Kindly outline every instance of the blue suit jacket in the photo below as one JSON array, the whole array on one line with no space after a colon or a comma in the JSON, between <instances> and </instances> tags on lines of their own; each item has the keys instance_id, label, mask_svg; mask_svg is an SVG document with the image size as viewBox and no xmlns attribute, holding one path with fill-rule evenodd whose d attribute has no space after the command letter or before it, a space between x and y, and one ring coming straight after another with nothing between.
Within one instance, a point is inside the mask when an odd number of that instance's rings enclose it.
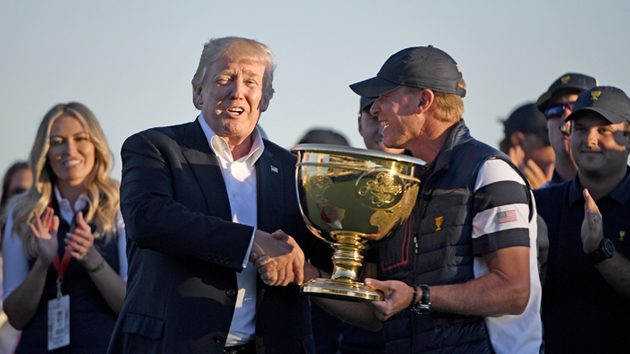
<instances>
[{"instance_id":1,"label":"blue suit jacket","mask_svg":"<svg viewBox=\"0 0 630 354\"><path fill-rule=\"evenodd\" d=\"M152 129L133 135L124 142L122 149L123 170L121 188L121 208L127 229L129 270L125 302L115 327L109 350L113 353L222 353L232 318L237 292L236 272L240 271L253 231L252 227L231 222L230 206L218 160L210 148L199 123L194 123ZM330 264L331 248L308 232L299 211L295 187L295 156L265 139L265 150L256 165L257 193L258 213L258 229L270 232L280 229L293 236L311 260L321 265ZM285 287L265 287L259 279L257 286L256 343L258 353L312 353L313 347L307 296L300 294L296 284Z\"/></svg>"}]
</instances>

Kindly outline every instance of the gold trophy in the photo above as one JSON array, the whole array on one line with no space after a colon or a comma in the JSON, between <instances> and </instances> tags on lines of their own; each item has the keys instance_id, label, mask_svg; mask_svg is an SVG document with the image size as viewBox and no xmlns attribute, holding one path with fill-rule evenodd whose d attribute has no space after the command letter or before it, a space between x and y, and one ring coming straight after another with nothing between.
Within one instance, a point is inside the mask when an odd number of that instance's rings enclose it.
<instances>
[{"instance_id":1,"label":"gold trophy","mask_svg":"<svg viewBox=\"0 0 630 354\"><path fill-rule=\"evenodd\" d=\"M422 160L403 155L390 154L384 152L321 144L300 144L291 149L299 155L296 172L297 191L301 212L308 228L316 236L331 244L334 250L333 258L334 270L331 279L316 278L303 285L302 291L312 295L354 301L373 301L382 299L381 293L357 280L363 259L362 252L366 249L368 241L380 240L388 235L393 228L405 221L413 209L420 186L419 176L424 171L426 164Z\"/></svg>"}]
</instances>

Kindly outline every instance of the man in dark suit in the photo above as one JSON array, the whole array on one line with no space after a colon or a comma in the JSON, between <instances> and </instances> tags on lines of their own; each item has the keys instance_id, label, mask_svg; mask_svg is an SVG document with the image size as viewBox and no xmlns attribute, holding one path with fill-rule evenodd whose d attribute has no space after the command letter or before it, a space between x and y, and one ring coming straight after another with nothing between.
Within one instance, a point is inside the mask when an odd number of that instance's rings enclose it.
<instances>
[{"instance_id":1,"label":"man in dark suit","mask_svg":"<svg viewBox=\"0 0 630 354\"><path fill-rule=\"evenodd\" d=\"M228 37L210 40L204 47L197 71L193 78L193 103L202 112L193 123L150 129L127 138L122 148L123 170L121 189L121 207L127 227L129 268L127 295L110 344L110 353L314 353L307 298L296 285L304 281L304 248L311 261L321 264L330 263L330 247L309 234L300 215L295 190L295 157L287 151L263 138L256 127L261 113L266 110L273 93L272 83L274 64L270 51L264 44L246 38ZM274 287L264 286L251 262L262 256L272 257L278 267L265 281Z\"/></svg>"}]
</instances>

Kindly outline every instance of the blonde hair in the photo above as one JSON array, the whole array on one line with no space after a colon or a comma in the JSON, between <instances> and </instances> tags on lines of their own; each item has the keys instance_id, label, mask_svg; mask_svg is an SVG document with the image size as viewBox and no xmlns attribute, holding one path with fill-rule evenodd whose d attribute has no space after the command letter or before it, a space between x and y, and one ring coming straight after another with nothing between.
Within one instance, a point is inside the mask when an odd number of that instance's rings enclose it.
<instances>
[{"instance_id":1,"label":"blonde hair","mask_svg":"<svg viewBox=\"0 0 630 354\"><path fill-rule=\"evenodd\" d=\"M264 64L266 68L263 85L263 100L268 103L273 96L274 92L273 85L273 74L276 66L271 51L266 45L255 40L239 37L225 37L221 38L214 38L205 43L203 48L198 67L191 81L193 90L193 103L197 109L201 109L201 103L197 101L196 91L203 83L206 77L208 67L218 59L223 58L233 61L248 60Z\"/></svg>"},{"instance_id":2,"label":"blonde hair","mask_svg":"<svg viewBox=\"0 0 630 354\"><path fill-rule=\"evenodd\" d=\"M460 121L464 114L464 107L463 98L456 94L438 92L434 91L434 111L437 119L443 122L452 123L456 123ZM463 78L458 82L458 87L466 90L466 84Z\"/></svg>"},{"instance_id":3,"label":"blonde hair","mask_svg":"<svg viewBox=\"0 0 630 354\"><path fill-rule=\"evenodd\" d=\"M94 224L96 228L94 232L95 239L115 230L116 225L115 221L120 199L119 188L119 183L109 176L111 165L111 154L103 131L95 116L85 105L75 102L65 104L57 104L48 111L40 123L30 155L29 161L33 174L33 185L28 191L17 197L11 202L13 213L13 231L22 237L27 255L33 257L37 256L37 249L35 239L28 226L33 220L33 213L41 214L50 203L53 193L53 188L56 178L48 162L47 156L49 149L49 138L52 127L58 119L65 116L76 118L86 130L95 148L95 160L93 168L87 178L85 194L88 200L88 208L85 217L86 222Z\"/></svg>"}]
</instances>

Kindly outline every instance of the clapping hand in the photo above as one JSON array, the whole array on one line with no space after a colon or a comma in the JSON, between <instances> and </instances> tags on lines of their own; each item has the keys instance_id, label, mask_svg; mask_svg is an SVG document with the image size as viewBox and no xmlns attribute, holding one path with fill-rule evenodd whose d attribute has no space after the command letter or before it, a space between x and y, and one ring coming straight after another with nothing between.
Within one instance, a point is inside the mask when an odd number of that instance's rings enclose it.
<instances>
[{"instance_id":1,"label":"clapping hand","mask_svg":"<svg viewBox=\"0 0 630 354\"><path fill-rule=\"evenodd\" d=\"M94 247L94 236L90 227L84 219L82 211L75 216L76 227L73 231L66 234L65 242L68 250L73 258L80 262L86 269L93 269L102 261L102 257L98 251Z\"/></svg>"},{"instance_id":2,"label":"clapping hand","mask_svg":"<svg viewBox=\"0 0 630 354\"><path fill-rule=\"evenodd\" d=\"M57 232L59 225L59 218L54 213L53 208L47 207L41 215L37 215L37 213L33 211L34 220L29 226L32 233L36 239L38 257L44 264L49 265L53 260L56 254L58 245L57 236Z\"/></svg>"},{"instance_id":3,"label":"clapping hand","mask_svg":"<svg viewBox=\"0 0 630 354\"><path fill-rule=\"evenodd\" d=\"M528 159L519 167L520 169L527 179L532 189L537 189L541 187L551 180L553 169L551 169L546 172L532 160Z\"/></svg>"},{"instance_id":4,"label":"clapping hand","mask_svg":"<svg viewBox=\"0 0 630 354\"><path fill-rule=\"evenodd\" d=\"M553 165L547 166L544 171L533 159L526 159L525 153L523 149L519 144L508 148L508 153L510 160L514 163L527 179L532 189L538 189L547 183L552 177L553 169Z\"/></svg>"},{"instance_id":5,"label":"clapping hand","mask_svg":"<svg viewBox=\"0 0 630 354\"><path fill-rule=\"evenodd\" d=\"M581 227L581 239L584 253L588 254L594 251L599 245L603 237L603 225L602 216L595 202L589 192L585 187L583 191L583 196L585 200L584 209L584 218Z\"/></svg>"}]
</instances>

